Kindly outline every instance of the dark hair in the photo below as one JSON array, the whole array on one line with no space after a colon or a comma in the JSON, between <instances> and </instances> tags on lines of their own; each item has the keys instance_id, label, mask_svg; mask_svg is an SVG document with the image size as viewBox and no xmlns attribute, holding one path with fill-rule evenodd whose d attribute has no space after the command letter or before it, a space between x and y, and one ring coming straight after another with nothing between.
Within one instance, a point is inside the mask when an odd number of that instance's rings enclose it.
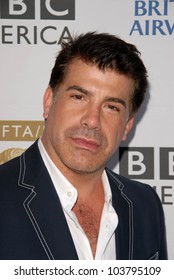
<instances>
[{"instance_id":1,"label":"dark hair","mask_svg":"<svg viewBox=\"0 0 174 280\"><path fill-rule=\"evenodd\" d=\"M56 94L57 89L63 81L69 64L75 59L81 59L87 63L91 63L97 66L101 70L111 69L121 74L123 74L131 78L134 82L134 90L131 97L131 113L134 114L138 110L140 106L143 101L145 93L147 86L147 72L145 67L140 57L140 53L134 45L127 43L116 36L105 33L88 32L90 33L82 34L67 42L62 42L62 49L59 53L56 59L54 67L53 67L49 83L49 85L53 90L54 94Z\"/></svg>"}]
</instances>

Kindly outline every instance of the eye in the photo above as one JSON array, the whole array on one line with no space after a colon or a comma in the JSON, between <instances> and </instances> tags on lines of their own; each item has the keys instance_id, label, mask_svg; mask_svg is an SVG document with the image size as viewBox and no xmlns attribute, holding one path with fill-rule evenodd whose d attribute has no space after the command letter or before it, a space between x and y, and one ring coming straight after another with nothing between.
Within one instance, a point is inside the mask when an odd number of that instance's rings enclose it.
<instances>
[{"instance_id":1,"label":"eye","mask_svg":"<svg viewBox=\"0 0 174 280\"><path fill-rule=\"evenodd\" d=\"M120 108L117 106L110 104L108 104L107 107L109 110L117 112L120 112Z\"/></svg>"},{"instance_id":2,"label":"eye","mask_svg":"<svg viewBox=\"0 0 174 280\"><path fill-rule=\"evenodd\" d=\"M76 100L83 100L84 99L83 95L79 94L73 94L72 97L73 98Z\"/></svg>"}]
</instances>

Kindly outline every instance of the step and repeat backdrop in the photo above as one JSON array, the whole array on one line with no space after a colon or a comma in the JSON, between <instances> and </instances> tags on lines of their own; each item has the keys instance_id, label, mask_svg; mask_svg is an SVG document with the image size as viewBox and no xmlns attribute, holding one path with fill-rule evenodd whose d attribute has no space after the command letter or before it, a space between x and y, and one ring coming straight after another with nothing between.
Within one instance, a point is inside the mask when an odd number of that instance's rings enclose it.
<instances>
[{"instance_id":1,"label":"step and repeat backdrop","mask_svg":"<svg viewBox=\"0 0 174 280\"><path fill-rule=\"evenodd\" d=\"M150 86L141 110L137 115L135 125L126 142L122 143L120 148L107 165L115 171L130 178L143 181L151 185L156 190L163 204L166 220L169 259L174 259L174 131L173 127L174 121L174 0L158 0L154 1L142 0L49 0L0 0L0 165L19 155L41 135L44 128L42 104L42 97L47 86L56 55L60 48L61 41L68 39L77 34L93 31L112 33L127 41L136 45L140 51L144 62L148 70Z\"/></svg>"}]
</instances>

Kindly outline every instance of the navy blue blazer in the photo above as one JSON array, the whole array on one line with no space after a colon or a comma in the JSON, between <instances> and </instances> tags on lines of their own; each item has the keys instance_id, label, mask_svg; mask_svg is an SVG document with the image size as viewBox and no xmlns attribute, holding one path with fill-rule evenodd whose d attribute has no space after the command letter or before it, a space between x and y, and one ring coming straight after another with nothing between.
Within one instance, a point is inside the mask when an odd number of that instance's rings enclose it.
<instances>
[{"instance_id":1,"label":"navy blue blazer","mask_svg":"<svg viewBox=\"0 0 174 280\"><path fill-rule=\"evenodd\" d=\"M8 162L0 166L0 259L24 260L45 259L70 260L74 260L78 259L77 253L72 238L57 194L40 154L36 141L23 155ZM167 259L164 217L162 207L159 199L155 191L149 186L136 181L132 181L116 174L108 169L106 169L110 184L113 198L113 205L118 215L119 223L116 229L116 258L120 260L128 260Z\"/></svg>"}]
</instances>

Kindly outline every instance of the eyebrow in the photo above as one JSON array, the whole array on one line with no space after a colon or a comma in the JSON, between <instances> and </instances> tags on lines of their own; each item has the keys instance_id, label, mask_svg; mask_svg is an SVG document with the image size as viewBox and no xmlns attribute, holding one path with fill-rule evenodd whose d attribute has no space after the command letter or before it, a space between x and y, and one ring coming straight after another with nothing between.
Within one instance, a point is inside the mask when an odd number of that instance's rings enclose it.
<instances>
[{"instance_id":1,"label":"eyebrow","mask_svg":"<svg viewBox=\"0 0 174 280\"><path fill-rule=\"evenodd\" d=\"M80 92L86 94L86 95L90 93L89 91L79 86L75 85L71 86L70 86L65 90L68 91L75 90Z\"/></svg>"},{"instance_id":2,"label":"eyebrow","mask_svg":"<svg viewBox=\"0 0 174 280\"><path fill-rule=\"evenodd\" d=\"M87 90L86 89L76 85L72 85L74 86L70 86L65 90L68 91L75 90L86 95L92 94L91 93L91 92ZM126 102L121 98L114 97L110 96L109 96L105 98L105 102L110 102L119 103L125 107L126 109L127 105L126 107Z\"/></svg>"}]
</instances>

